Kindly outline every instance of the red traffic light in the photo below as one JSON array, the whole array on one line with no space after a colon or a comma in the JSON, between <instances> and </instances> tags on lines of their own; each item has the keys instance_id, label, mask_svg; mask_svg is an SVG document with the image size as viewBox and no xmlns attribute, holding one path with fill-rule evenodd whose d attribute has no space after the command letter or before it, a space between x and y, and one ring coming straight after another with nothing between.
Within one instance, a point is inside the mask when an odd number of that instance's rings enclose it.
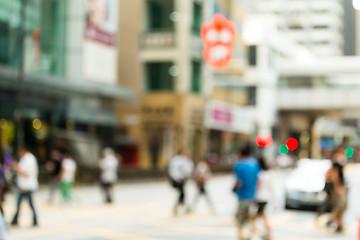
<instances>
[{"instance_id":1,"label":"red traffic light","mask_svg":"<svg viewBox=\"0 0 360 240\"><path fill-rule=\"evenodd\" d=\"M292 151L296 149L297 149L298 145L298 141L294 138L291 138L287 140L286 145L289 150Z\"/></svg>"},{"instance_id":2,"label":"red traffic light","mask_svg":"<svg viewBox=\"0 0 360 240\"><path fill-rule=\"evenodd\" d=\"M260 147L268 147L272 144L273 140L271 136L272 135L263 134L259 134L256 138L256 144Z\"/></svg>"}]
</instances>

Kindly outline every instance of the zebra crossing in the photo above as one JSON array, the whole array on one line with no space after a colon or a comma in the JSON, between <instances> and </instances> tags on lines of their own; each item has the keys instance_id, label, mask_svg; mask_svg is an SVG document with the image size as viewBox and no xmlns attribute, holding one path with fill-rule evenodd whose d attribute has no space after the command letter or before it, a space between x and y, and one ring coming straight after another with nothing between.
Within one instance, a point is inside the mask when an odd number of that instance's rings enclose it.
<instances>
[{"instance_id":1,"label":"zebra crossing","mask_svg":"<svg viewBox=\"0 0 360 240\"><path fill-rule=\"evenodd\" d=\"M77 194L81 197L79 201L66 205L57 203L51 206L46 205L47 189L39 191L36 196L40 227L31 228L31 214L25 202L22 207L21 217L19 221L20 226L16 228L10 227L10 240L27 240L31 239L44 240L161 240L237 240L236 221L233 216L235 204L234 197L224 191L224 186L231 186L232 180L229 176L223 176L214 179L210 188L216 209L216 214L211 214L208 210L205 202L200 202L195 212L176 217L172 216L171 210L173 199L177 196L172 193L167 183L162 182L152 183L140 183L128 185L119 185L116 189L116 202L112 205L103 205L98 187L92 187L76 189ZM351 213L345 218L346 228L345 232L341 234L335 234L323 227L325 219L319 226L315 226L315 214L311 212L291 211L286 211L281 208L268 213L272 229L272 240L334 240L357 240L357 222ZM14 198L8 197L5 207L8 222L15 209ZM190 199L192 193L189 188Z\"/></svg>"}]
</instances>

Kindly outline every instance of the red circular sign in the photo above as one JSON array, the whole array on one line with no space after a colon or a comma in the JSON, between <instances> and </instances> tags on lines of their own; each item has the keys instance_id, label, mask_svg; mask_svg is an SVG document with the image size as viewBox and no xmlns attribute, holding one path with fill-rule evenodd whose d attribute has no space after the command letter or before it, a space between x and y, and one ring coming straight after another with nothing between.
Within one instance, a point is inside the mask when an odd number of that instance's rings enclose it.
<instances>
[{"instance_id":1,"label":"red circular sign","mask_svg":"<svg viewBox=\"0 0 360 240\"><path fill-rule=\"evenodd\" d=\"M298 141L294 138L291 138L287 140L286 145L289 150L292 151L296 149L297 149L298 145Z\"/></svg>"},{"instance_id":2,"label":"red circular sign","mask_svg":"<svg viewBox=\"0 0 360 240\"><path fill-rule=\"evenodd\" d=\"M256 144L260 147L268 147L272 144L273 140L271 136L266 134L259 134L256 138Z\"/></svg>"}]
</instances>

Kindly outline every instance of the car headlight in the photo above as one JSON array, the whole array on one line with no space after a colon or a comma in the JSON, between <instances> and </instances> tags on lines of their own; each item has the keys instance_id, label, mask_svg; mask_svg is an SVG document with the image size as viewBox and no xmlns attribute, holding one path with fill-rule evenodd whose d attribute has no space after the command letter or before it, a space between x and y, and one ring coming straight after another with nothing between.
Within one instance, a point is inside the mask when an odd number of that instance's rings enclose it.
<instances>
[{"instance_id":1,"label":"car headlight","mask_svg":"<svg viewBox=\"0 0 360 240\"><path fill-rule=\"evenodd\" d=\"M316 194L316 199L319 201L325 201L326 197L327 197L327 193L323 191L319 192Z\"/></svg>"}]
</instances>

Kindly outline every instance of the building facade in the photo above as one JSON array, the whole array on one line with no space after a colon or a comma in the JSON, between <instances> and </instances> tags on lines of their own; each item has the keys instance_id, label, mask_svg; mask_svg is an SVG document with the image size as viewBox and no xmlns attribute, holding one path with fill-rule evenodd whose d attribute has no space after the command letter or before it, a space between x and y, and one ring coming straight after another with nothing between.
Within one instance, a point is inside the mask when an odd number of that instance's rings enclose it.
<instances>
[{"instance_id":1,"label":"building facade","mask_svg":"<svg viewBox=\"0 0 360 240\"><path fill-rule=\"evenodd\" d=\"M343 55L344 41L343 31L344 27L344 6L341 0L297 0L293 1L281 0L263 0L259 2L256 12L270 14L275 14L277 17L279 29L292 39L310 49L316 54L320 56L336 56Z\"/></svg>"},{"instance_id":2,"label":"building facade","mask_svg":"<svg viewBox=\"0 0 360 240\"><path fill-rule=\"evenodd\" d=\"M6 0L0 0L0 99L1 103L0 112L2 135L2 145L14 145L16 131L14 121L15 113L18 108L17 102L18 86L18 70L20 59L23 58L25 75L23 85L23 96L24 102L23 111L25 135L25 142L33 148L40 161L45 161L48 157L48 149L64 142L72 147L80 164L91 167L95 167L100 148L104 146L112 145L116 136L117 126L116 116L114 112L116 101L120 99L127 99L132 97L132 92L121 87L117 82L117 18L118 12L117 1L103 1L112 6L111 10L105 6L92 6L90 1L78 1L56 0L52 1L36 0L30 0L24 1L25 5L19 0L10 1ZM24 30L24 53L22 57L19 53L19 41L21 24ZM25 9L25 20L21 19L21 9ZM92 8L96 8L99 15L94 14Z\"/></svg>"},{"instance_id":3,"label":"building facade","mask_svg":"<svg viewBox=\"0 0 360 240\"><path fill-rule=\"evenodd\" d=\"M119 121L129 135L127 140L119 143L119 147L125 153L129 167L163 169L174 154L182 147L189 148L195 162L205 158L210 153L215 153L220 162L225 161L235 150L239 138L249 135L249 131L244 131L244 127L234 121L240 116L247 116L251 126L253 122L248 110L240 107L248 104L247 86L233 87L229 82L235 81L237 85L242 84L240 76L243 74L245 53L240 34L235 44L233 61L226 69L215 72L203 62L203 46L200 36L201 24L205 21L210 21L216 13L221 13L228 18L236 22L238 32L241 32L241 21L245 13L239 1L209 1L193 0L189 1L175 0L147 0L137 1L125 0L120 2L120 34L127 36L120 39L119 60L119 78L125 86L137 93L139 101L123 102L118 113ZM131 17L135 15L142 17L137 19Z\"/></svg>"}]
</instances>

